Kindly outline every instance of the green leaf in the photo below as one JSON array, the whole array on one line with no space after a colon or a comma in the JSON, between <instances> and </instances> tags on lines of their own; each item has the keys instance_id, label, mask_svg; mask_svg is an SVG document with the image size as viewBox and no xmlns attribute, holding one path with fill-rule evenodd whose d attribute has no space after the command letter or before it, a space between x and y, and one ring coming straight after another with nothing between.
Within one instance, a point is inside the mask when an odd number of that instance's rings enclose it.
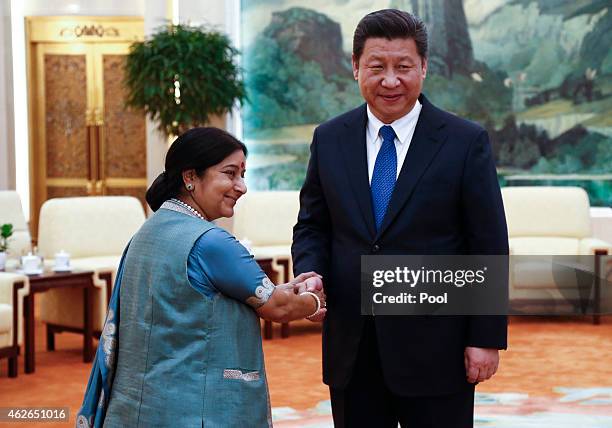
<instances>
[{"instance_id":1,"label":"green leaf","mask_svg":"<svg viewBox=\"0 0 612 428\"><path fill-rule=\"evenodd\" d=\"M9 238L13 233L13 225L9 223L10 224L3 224L0 228L0 236L3 238Z\"/></svg>"}]
</instances>

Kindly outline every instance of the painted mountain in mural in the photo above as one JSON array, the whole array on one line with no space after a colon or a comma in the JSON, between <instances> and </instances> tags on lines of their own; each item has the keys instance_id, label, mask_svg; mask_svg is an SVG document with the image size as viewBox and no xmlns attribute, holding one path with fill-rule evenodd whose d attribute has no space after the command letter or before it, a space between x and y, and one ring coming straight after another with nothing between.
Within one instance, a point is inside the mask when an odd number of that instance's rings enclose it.
<instances>
[{"instance_id":1,"label":"painted mountain in mural","mask_svg":"<svg viewBox=\"0 0 612 428\"><path fill-rule=\"evenodd\" d=\"M410 11L420 17L426 25L428 31L430 50L428 59L430 72L450 78L455 73L467 75L474 71L474 59L472 46L468 30L468 26L462 0L392 0L389 7Z\"/></svg>"},{"instance_id":2,"label":"painted mountain in mural","mask_svg":"<svg viewBox=\"0 0 612 428\"><path fill-rule=\"evenodd\" d=\"M273 13L271 21L254 40L251 49L247 49L244 61L250 102L246 109L246 129L278 128L286 126L319 123L358 105L362 102L351 73L350 55L342 50L342 36L339 24L323 14L306 8L297 7Z\"/></svg>"},{"instance_id":3,"label":"painted mountain in mural","mask_svg":"<svg viewBox=\"0 0 612 428\"><path fill-rule=\"evenodd\" d=\"M351 66L349 61L342 49L342 37L340 25L323 14L304 8L292 8L287 10L273 13L271 21L263 32L263 36L274 39L284 51L297 56L304 62L312 61L319 64L324 75L351 76Z\"/></svg>"}]
</instances>

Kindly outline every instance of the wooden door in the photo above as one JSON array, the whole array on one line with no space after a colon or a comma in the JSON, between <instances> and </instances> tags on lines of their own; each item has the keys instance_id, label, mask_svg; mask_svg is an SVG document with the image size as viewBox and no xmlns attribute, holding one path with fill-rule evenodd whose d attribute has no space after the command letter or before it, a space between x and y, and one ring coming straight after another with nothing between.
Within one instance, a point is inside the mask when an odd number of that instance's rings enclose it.
<instances>
[{"instance_id":1,"label":"wooden door","mask_svg":"<svg viewBox=\"0 0 612 428\"><path fill-rule=\"evenodd\" d=\"M36 181L37 187L33 190L44 200L55 197L72 196L81 196L93 194L96 161L92 114L95 105L94 86L93 52L90 47L84 44L38 44L36 51L36 71L37 89L36 106L38 122L34 134L35 144L34 148Z\"/></svg>"},{"instance_id":2,"label":"wooden door","mask_svg":"<svg viewBox=\"0 0 612 428\"><path fill-rule=\"evenodd\" d=\"M129 195L138 197L143 203L146 186L146 140L144 112L130 110L125 107L124 73L123 68L131 43L142 38L144 32L142 19L128 17L122 18L92 17L36 17L27 19L28 42L28 68L30 111L31 229L33 236L37 235L38 213L45 200L57 197L99 195Z\"/></svg>"},{"instance_id":3,"label":"wooden door","mask_svg":"<svg viewBox=\"0 0 612 428\"><path fill-rule=\"evenodd\" d=\"M125 107L126 91L123 84L124 76L124 66L129 49L129 44L99 44L95 46L94 63L96 105L94 112L98 134L98 175L96 179L96 193L107 195L130 195L138 198L145 204L144 195L147 187L146 170L146 133L144 112Z\"/></svg>"}]
</instances>

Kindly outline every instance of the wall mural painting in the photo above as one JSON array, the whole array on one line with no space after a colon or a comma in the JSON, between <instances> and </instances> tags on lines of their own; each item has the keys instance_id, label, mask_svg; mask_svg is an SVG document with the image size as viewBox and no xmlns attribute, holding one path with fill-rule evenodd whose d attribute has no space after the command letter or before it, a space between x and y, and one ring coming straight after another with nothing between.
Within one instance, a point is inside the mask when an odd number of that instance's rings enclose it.
<instances>
[{"instance_id":1,"label":"wall mural painting","mask_svg":"<svg viewBox=\"0 0 612 428\"><path fill-rule=\"evenodd\" d=\"M426 21L430 35L429 71L423 91L434 104L480 123L486 127L490 135L502 185L579 185L588 191L593 205L612 206L612 0L311 0L307 9L300 0L242 0L243 63L250 101L244 110L244 137L251 151L249 184L256 189L299 189L304 178L312 132L316 125L363 102L352 76L350 58L353 31L360 18L370 11L390 7L411 11Z\"/></svg>"}]
</instances>

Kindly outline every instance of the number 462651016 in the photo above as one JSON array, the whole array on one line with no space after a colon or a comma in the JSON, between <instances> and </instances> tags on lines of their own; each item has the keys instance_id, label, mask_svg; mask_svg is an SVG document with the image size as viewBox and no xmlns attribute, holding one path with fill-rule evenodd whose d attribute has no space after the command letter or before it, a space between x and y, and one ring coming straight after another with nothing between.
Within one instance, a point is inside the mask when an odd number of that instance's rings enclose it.
<instances>
[{"instance_id":1,"label":"number 462651016","mask_svg":"<svg viewBox=\"0 0 612 428\"><path fill-rule=\"evenodd\" d=\"M66 422L69 420L69 407L5 407L0 409L0 422L20 421L25 422L31 421Z\"/></svg>"}]
</instances>

